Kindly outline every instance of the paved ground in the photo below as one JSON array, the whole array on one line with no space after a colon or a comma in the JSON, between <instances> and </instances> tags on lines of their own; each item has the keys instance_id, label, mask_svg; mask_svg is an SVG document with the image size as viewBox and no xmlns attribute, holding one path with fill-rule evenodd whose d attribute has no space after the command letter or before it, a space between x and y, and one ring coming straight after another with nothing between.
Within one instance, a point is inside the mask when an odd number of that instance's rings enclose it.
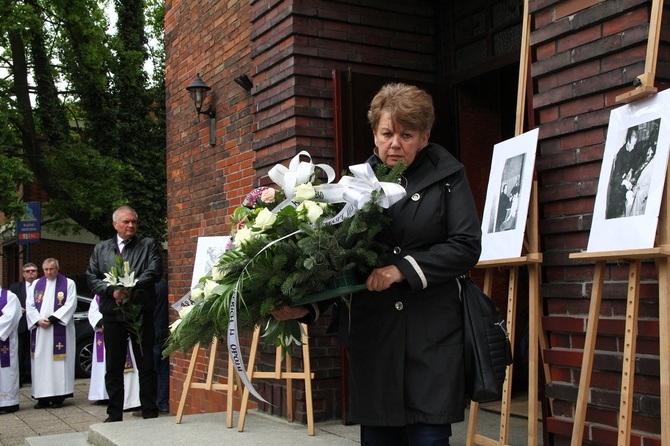
<instances>
[{"instance_id":1,"label":"paved ground","mask_svg":"<svg viewBox=\"0 0 670 446\"><path fill-rule=\"evenodd\" d=\"M95 405L87 399L89 384L89 379L77 379L75 383L74 398L68 399L60 409L33 409L35 402L30 396L30 386L22 387L21 392L20 411L10 414L0 414L0 446L77 446L81 445L116 446L171 446L201 444L223 444L276 446L296 444L296 439L301 439L305 444L331 446L360 445L359 426L344 426L338 419L315 424L316 436L308 437L306 426L299 423L287 423L285 419L251 411L243 433L225 427L225 413L186 415L182 424L176 425L174 416L163 415L153 420L143 420L126 413L122 423L101 423L106 417L105 406ZM499 431L500 415L492 410L479 410L477 432L495 440ZM515 446L527 444L527 419L522 416L513 416L510 420L510 437L508 443ZM468 414L466 412L466 422L455 424L452 445L461 446L465 444ZM527 402L522 398L513 401L522 411ZM236 427L238 416L237 412L234 417ZM539 426L540 442L541 446L541 426Z\"/></svg>"},{"instance_id":2,"label":"paved ground","mask_svg":"<svg viewBox=\"0 0 670 446\"><path fill-rule=\"evenodd\" d=\"M33 409L36 401L31 398L31 392L29 383L20 389L20 411L9 414L4 413L0 414L0 446L23 446L25 438L29 437L76 432L87 432L90 425L102 422L106 417L106 406L94 405L87 397L90 383L90 379L78 379L75 381L74 398L66 399L62 408L54 409ZM127 417L133 417L130 413Z\"/></svg>"}]
</instances>

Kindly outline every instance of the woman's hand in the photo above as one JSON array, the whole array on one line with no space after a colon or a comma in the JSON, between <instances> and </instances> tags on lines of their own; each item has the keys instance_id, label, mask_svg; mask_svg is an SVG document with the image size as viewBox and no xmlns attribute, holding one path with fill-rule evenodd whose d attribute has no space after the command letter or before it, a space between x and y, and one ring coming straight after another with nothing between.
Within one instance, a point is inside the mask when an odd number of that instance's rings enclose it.
<instances>
[{"instance_id":1,"label":"woman's hand","mask_svg":"<svg viewBox=\"0 0 670 446\"><path fill-rule=\"evenodd\" d=\"M273 317L278 320L284 320L299 319L307 315L310 311L305 307L301 306L293 307L285 305L277 309L272 311Z\"/></svg>"},{"instance_id":2,"label":"woman's hand","mask_svg":"<svg viewBox=\"0 0 670 446\"><path fill-rule=\"evenodd\" d=\"M405 278L401 271L394 265L389 265L383 267L374 269L366 280L367 289L371 291L383 291L389 288L394 283L400 283L405 280Z\"/></svg>"}]
</instances>

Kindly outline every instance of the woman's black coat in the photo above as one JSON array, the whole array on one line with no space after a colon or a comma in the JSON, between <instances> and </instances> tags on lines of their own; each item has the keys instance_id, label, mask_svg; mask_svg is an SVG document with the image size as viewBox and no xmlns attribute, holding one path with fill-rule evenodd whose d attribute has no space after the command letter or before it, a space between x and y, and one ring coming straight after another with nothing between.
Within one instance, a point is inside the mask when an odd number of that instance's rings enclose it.
<instances>
[{"instance_id":1,"label":"woman's black coat","mask_svg":"<svg viewBox=\"0 0 670 446\"><path fill-rule=\"evenodd\" d=\"M407 195L387 211L392 218L391 227L383 234L383 241L389 245L387 264L396 264L407 280L382 292L361 292L353 295L350 310L349 360L351 377L351 421L365 425L398 426L416 423L445 424L464 420L465 403L463 359L462 310L455 278L467 272L476 265L481 251L481 231L477 211L463 166L441 146L431 143L418 153L416 158L404 173ZM373 164L381 162L376 156L367 161Z\"/></svg>"}]
</instances>

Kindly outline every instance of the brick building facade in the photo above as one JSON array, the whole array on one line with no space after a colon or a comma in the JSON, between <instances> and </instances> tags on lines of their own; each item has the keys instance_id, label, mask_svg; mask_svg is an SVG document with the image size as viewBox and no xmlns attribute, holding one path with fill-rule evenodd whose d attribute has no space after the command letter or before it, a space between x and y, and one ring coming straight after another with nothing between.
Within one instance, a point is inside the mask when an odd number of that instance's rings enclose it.
<instances>
[{"instance_id":1,"label":"brick building facade","mask_svg":"<svg viewBox=\"0 0 670 446\"><path fill-rule=\"evenodd\" d=\"M167 0L165 21L166 57L169 282L173 302L188 291L198 236L228 235L231 212L253 187L270 183L265 173L275 164L283 162L306 149L316 161L344 167L367 157L372 147L371 133L360 113L380 83L396 79L418 83L434 95L438 117L432 138L449 148L465 165L481 213L483 208L493 145L514 135L523 2L483 0L465 2L322 0L253 0L238 2L192 2ZM541 248L543 253L541 290L544 307L543 325L550 339L550 348L542 354L552 370L551 382L544 390L553 401L553 414L543 421L555 444L569 444L593 270L592 266L569 259L569 254L586 248L610 112L616 96L632 89L633 80L643 72L651 4L650 0L531 0L531 60L526 119L527 128L540 127L536 170L539 187ZM598 345L585 440L611 445L616 432L627 275L627 268L611 264L605 284ZM634 444L659 444L658 290L653 262L643 266L638 357L633 424ZM316 420L342 417L340 350L334 337L324 335L322 324L310 331ZM211 98L216 108L216 145L209 146L207 119L197 115L185 88L198 73L211 88ZM188 394L186 413L224 410L223 399L199 390ZM655 84L662 91L670 75L667 33L670 29L666 7ZM274 405L261 408L284 416L285 402L281 384L270 380L257 383L257 389ZM191 355L175 354L172 358L172 402L178 401ZM303 388L296 386L296 419L305 421ZM233 80L245 74L251 78L254 86L248 93ZM225 376L225 348L220 348L216 374ZM261 367L273 364L273 351L260 355ZM207 363L203 358L197 365L196 376L204 379Z\"/></svg>"}]
</instances>

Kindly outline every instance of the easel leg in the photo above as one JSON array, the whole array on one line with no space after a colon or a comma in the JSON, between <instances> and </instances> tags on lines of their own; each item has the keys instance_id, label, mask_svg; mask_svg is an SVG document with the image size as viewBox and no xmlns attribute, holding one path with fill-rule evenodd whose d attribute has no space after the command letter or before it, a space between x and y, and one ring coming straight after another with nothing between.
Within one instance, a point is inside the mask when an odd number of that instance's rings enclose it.
<instances>
[{"instance_id":1,"label":"easel leg","mask_svg":"<svg viewBox=\"0 0 670 446\"><path fill-rule=\"evenodd\" d=\"M539 264L531 264L528 266L529 278L529 319L528 354L529 354L528 363L528 446L536 446L538 442L537 427L538 399L538 347L540 319L539 303L537 298L539 295Z\"/></svg>"},{"instance_id":2,"label":"easel leg","mask_svg":"<svg viewBox=\"0 0 670 446\"><path fill-rule=\"evenodd\" d=\"M499 440L502 445L508 444L509 434L509 425L511 405L513 371L514 369L513 364L508 366L503 388ZM509 269L508 293L507 310L507 329L511 340L516 339L516 314L518 286L518 265ZM514 344L512 341L512 353L514 353Z\"/></svg>"},{"instance_id":3,"label":"easel leg","mask_svg":"<svg viewBox=\"0 0 670 446\"><path fill-rule=\"evenodd\" d=\"M661 258L658 263L659 267L659 328L660 358L660 385L661 407L661 444L670 444L670 364L667 363L670 359L670 306L668 300L669 296L670 262L667 258Z\"/></svg>"},{"instance_id":4,"label":"easel leg","mask_svg":"<svg viewBox=\"0 0 670 446\"><path fill-rule=\"evenodd\" d=\"M227 376L228 390L226 396L227 399L226 404L226 425L229 429L233 427L233 402L235 394L236 385L235 384L235 376L234 372L233 361L228 354L228 369Z\"/></svg>"},{"instance_id":5,"label":"easel leg","mask_svg":"<svg viewBox=\"0 0 670 446\"><path fill-rule=\"evenodd\" d=\"M315 435L314 424L313 403L312 388L312 378L310 357L308 339L308 334L307 325L303 324L302 326L304 333L302 341L303 343L303 364L305 380L306 404L308 431L308 435L313 436Z\"/></svg>"},{"instance_id":6,"label":"easel leg","mask_svg":"<svg viewBox=\"0 0 670 446\"><path fill-rule=\"evenodd\" d=\"M477 424L477 420L479 407L479 403L471 401L470 405L469 414L467 434L466 442L466 446L472 446L475 444L475 440Z\"/></svg>"},{"instance_id":7,"label":"easel leg","mask_svg":"<svg viewBox=\"0 0 670 446\"><path fill-rule=\"evenodd\" d=\"M184 384L181 397L176 416L176 424L181 424L186 400L191 383L200 347L199 342L194 346L186 378Z\"/></svg>"},{"instance_id":8,"label":"easel leg","mask_svg":"<svg viewBox=\"0 0 670 446\"><path fill-rule=\"evenodd\" d=\"M588 402L588 393L590 385L594 353L601 304L603 284L606 265L606 261L597 261L595 265L594 279L592 287L592 293L587 323L580 378L578 394L575 410L571 446L581 446L583 442L584 427Z\"/></svg>"},{"instance_id":9,"label":"easel leg","mask_svg":"<svg viewBox=\"0 0 670 446\"><path fill-rule=\"evenodd\" d=\"M255 364L255 358L259 339L260 331L260 327L256 327L254 331L250 353L249 360L248 369L250 374L249 378L250 382L253 376L253 371ZM243 393L240 410L240 414L238 422L238 432L242 432L244 430L244 426L246 417L249 397L249 389L245 387Z\"/></svg>"},{"instance_id":10,"label":"easel leg","mask_svg":"<svg viewBox=\"0 0 670 446\"><path fill-rule=\"evenodd\" d=\"M618 446L628 446L630 443L630 435L632 424L633 389L635 370L635 361L638 317L639 301L639 293L641 262L639 259L630 264L629 271L629 277L627 299L626 322L625 326L621 389L618 430Z\"/></svg>"}]
</instances>

